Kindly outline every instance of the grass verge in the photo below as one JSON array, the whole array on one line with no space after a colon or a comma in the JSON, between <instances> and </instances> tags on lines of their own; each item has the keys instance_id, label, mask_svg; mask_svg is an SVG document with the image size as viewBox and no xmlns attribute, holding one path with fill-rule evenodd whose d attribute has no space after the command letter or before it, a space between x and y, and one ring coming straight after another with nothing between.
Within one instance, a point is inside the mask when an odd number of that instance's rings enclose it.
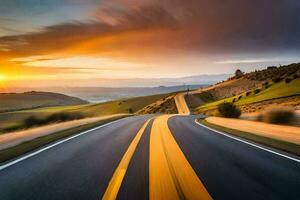
<instances>
[{"instance_id":1,"label":"grass verge","mask_svg":"<svg viewBox=\"0 0 300 200\"><path fill-rule=\"evenodd\" d=\"M204 119L202 120L197 120L202 124L217 130L220 131L242 138L258 143L274 148L285 151L286 152L294 154L299 156L300 154L300 145L295 144L284 141L278 140L271 138L261 136L251 133L228 128L210 123Z\"/></svg>"},{"instance_id":2,"label":"grass verge","mask_svg":"<svg viewBox=\"0 0 300 200\"><path fill-rule=\"evenodd\" d=\"M7 161L16 157L24 154L50 143L76 134L96 127L116 120L130 116L131 115L126 115L124 116L118 116L92 123L83 125L69 129L55 133L44 136L37 138L34 139L6 149L0 150L0 163Z\"/></svg>"}]
</instances>

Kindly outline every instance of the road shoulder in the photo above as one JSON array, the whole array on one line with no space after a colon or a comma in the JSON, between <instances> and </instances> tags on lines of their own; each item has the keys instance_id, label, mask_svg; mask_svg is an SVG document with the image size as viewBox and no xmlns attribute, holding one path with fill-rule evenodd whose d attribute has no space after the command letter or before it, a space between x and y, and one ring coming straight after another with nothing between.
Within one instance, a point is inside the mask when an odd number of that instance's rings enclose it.
<instances>
[{"instance_id":1,"label":"road shoulder","mask_svg":"<svg viewBox=\"0 0 300 200\"><path fill-rule=\"evenodd\" d=\"M281 140L264 136L249 132L239 130L226 127L211 123L204 119L201 120L197 120L199 123L216 130L219 131L248 140L260 144L273 148L281 150L285 152L293 154L299 156L300 154L300 145L286 141Z\"/></svg>"}]
</instances>

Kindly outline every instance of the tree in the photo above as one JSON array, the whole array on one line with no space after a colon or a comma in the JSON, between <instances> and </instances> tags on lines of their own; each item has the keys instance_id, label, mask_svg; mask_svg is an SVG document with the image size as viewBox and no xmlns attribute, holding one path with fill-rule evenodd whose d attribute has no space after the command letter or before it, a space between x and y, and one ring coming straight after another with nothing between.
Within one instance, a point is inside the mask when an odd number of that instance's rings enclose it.
<instances>
[{"instance_id":1,"label":"tree","mask_svg":"<svg viewBox=\"0 0 300 200\"><path fill-rule=\"evenodd\" d=\"M240 69L237 69L235 72L235 77L238 78L242 77L244 74Z\"/></svg>"}]
</instances>

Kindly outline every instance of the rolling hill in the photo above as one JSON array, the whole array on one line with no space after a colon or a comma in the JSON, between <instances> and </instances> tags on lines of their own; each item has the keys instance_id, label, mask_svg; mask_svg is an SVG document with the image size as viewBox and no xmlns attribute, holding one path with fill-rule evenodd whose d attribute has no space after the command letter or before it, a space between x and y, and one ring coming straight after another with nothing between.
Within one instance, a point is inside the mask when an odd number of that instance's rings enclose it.
<instances>
[{"instance_id":1,"label":"rolling hill","mask_svg":"<svg viewBox=\"0 0 300 200\"><path fill-rule=\"evenodd\" d=\"M43 91L66 94L70 96L77 97L92 103L99 103L117 100L120 99L126 99L136 97L151 96L151 95L171 93L177 91L186 90L186 88L195 89L208 86L208 84L203 84L191 85L187 84L185 85L182 83L181 85L169 86L147 87L143 87L138 84L134 87L47 87L38 89L39 91ZM15 92L22 92L30 90L36 90L33 88L12 88L8 91Z\"/></svg>"},{"instance_id":2,"label":"rolling hill","mask_svg":"<svg viewBox=\"0 0 300 200\"><path fill-rule=\"evenodd\" d=\"M173 95L169 93L163 94L124 99L102 103L93 104L73 105L56 106L39 108L22 110L10 112L0 113L0 132L6 132L11 131L16 129L20 129L25 120L30 117L44 118L50 116L55 113L68 113L73 114L79 113L87 117L94 116L102 116L123 113L135 113L147 106L161 100L161 99L165 99L171 95Z\"/></svg>"},{"instance_id":3,"label":"rolling hill","mask_svg":"<svg viewBox=\"0 0 300 200\"><path fill-rule=\"evenodd\" d=\"M191 103L192 107L196 113L204 113L208 114L217 108L218 105L224 102L231 102L240 107L243 112L253 112L264 109L266 107L274 104L279 105L285 105L298 106L300 103L300 64L292 64L284 66L276 67L272 66L265 69L244 74L238 77L235 76L212 86L194 91L191 95ZM249 106L255 104L255 106Z\"/></svg>"},{"instance_id":4,"label":"rolling hill","mask_svg":"<svg viewBox=\"0 0 300 200\"><path fill-rule=\"evenodd\" d=\"M286 98L294 96L300 96L300 80L299 78L289 83L285 83L284 81L274 84L267 88L263 89L261 89L256 95L254 91L247 95L247 92L237 95L219 100L204 104L205 105L199 106L196 110L196 112L203 112L209 110L215 109L218 105L224 102L235 102L236 106L241 106L256 103L265 101L269 100L273 100L281 98Z\"/></svg>"},{"instance_id":5,"label":"rolling hill","mask_svg":"<svg viewBox=\"0 0 300 200\"><path fill-rule=\"evenodd\" d=\"M17 93L1 93L0 96L0 112L16 111L17 110L28 109L44 107L53 106L79 105L86 104L89 102L83 100L79 98L69 96L57 93L43 92L39 92L31 91L33 92Z\"/></svg>"}]
</instances>

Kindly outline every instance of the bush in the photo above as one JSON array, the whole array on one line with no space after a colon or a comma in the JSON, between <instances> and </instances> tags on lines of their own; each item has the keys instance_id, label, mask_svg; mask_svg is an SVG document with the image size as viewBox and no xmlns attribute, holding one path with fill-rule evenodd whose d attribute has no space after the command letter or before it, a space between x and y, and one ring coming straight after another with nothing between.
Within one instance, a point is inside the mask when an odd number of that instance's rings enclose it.
<instances>
[{"instance_id":1,"label":"bush","mask_svg":"<svg viewBox=\"0 0 300 200\"><path fill-rule=\"evenodd\" d=\"M131 108L129 108L128 111L129 113L133 113L133 109Z\"/></svg>"},{"instance_id":2,"label":"bush","mask_svg":"<svg viewBox=\"0 0 300 200\"><path fill-rule=\"evenodd\" d=\"M233 98L232 103L236 102L236 98Z\"/></svg>"},{"instance_id":3,"label":"bush","mask_svg":"<svg viewBox=\"0 0 300 200\"><path fill-rule=\"evenodd\" d=\"M267 81L263 83L263 86L268 86L269 84L269 82Z\"/></svg>"},{"instance_id":4,"label":"bush","mask_svg":"<svg viewBox=\"0 0 300 200\"><path fill-rule=\"evenodd\" d=\"M289 83L294 79L288 78L286 78L285 81L285 83Z\"/></svg>"},{"instance_id":5,"label":"bush","mask_svg":"<svg viewBox=\"0 0 300 200\"><path fill-rule=\"evenodd\" d=\"M293 71L291 71L286 74L289 76L290 76L296 73L298 71L295 70Z\"/></svg>"},{"instance_id":6,"label":"bush","mask_svg":"<svg viewBox=\"0 0 300 200\"><path fill-rule=\"evenodd\" d=\"M29 117L24 120L24 124L23 122L25 128L29 128L35 126L37 126L43 124L42 119L40 119L34 116L31 116Z\"/></svg>"},{"instance_id":7,"label":"bush","mask_svg":"<svg viewBox=\"0 0 300 200\"><path fill-rule=\"evenodd\" d=\"M63 112L59 113L55 113L45 118L38 118L34 116L31 116L25 119L23 123L24 127L27 128L33 127L36 126L44 125L57 122L62 122L74 120L85 118L86 116L81 113L77 112L67 113L69 112Z\"/></svg>"},{"instance_id":8,"label":"bush","mask_svg":"<svg viewBox=\"0 0 300 200\"><path fill-rule=\"evenodd\" d=\"M290 108L282 107L280 108L273 108L269 109L266 111L259 117L261 121L268 122L266 123L282 124L286 124L291 122L294 120L295 116L294 110Z\"/></svg>"},{"instance_id":9,"label":"bush","mask_svg":"<svg viewBox=\"0 0 300 200\"><path fill-rule=\"evenodd\" d=\"M283 79L281 77L276 77L271 80L275 83L281 82L280 81Z\"/></svg>"},{"instance_id":10,"label":"bush","mask_svg":"<svg viewBox=\"0 0 300 200\"><path fill-rule=\"evenodd\" d=\"M258 94L261 90L262 89L255 89L254 92L254 94Z\"/></svg>"},{"instance_id":11,"label":"bush","mask_svg":"<svg viewBox=\"0 0 300 200\"><path fill-rule=\"evenodd\" d=\"M225 102L226 103L221 103L223 104L218 105L218 111L222 117L231 118L238 118L241 114L241 112L234 104Z\"/></svg>"},{"instance_id":12,"label":"bush","mask_svg":"<svg viewBox=\"0 0 300 200\"><path fill-rule=\"evenodd\" d=\"M298 74L294 74L293 77L293 79L295 79L299 78L299 75Z\"/></svg>"},{"instance_id":13,"label":"bush","mask_svg":"<svg viewBox=\"0 0 300 200\"><path fill-rule=\"evenodd\" d=\"M246 92L246 96L249 96L251 93L251 91L247 91L249 92Z\"/></svg>"},{"instance_id":14,"label":"bush","mask_svg":"<svg viewBox=\"0 0 300 200\"><path fill-rule=\"evenodd\" d=\"M238 97L238 99L239 101L242 97L242 95Z\"/></svg>"},{"instance_id":15,"label":"bush","mask_svg":"<svg viewBox=\"0 0 300 200\"><path fill-rule=\"evenodd\" d=\"M59 113L55 113L44 119L45 123L52 122L61 122L74 120L79 119L81 119L85 117L82 113L75 112L71 113L66 112L63 112Z\"/></svg>"}]
</instances>

